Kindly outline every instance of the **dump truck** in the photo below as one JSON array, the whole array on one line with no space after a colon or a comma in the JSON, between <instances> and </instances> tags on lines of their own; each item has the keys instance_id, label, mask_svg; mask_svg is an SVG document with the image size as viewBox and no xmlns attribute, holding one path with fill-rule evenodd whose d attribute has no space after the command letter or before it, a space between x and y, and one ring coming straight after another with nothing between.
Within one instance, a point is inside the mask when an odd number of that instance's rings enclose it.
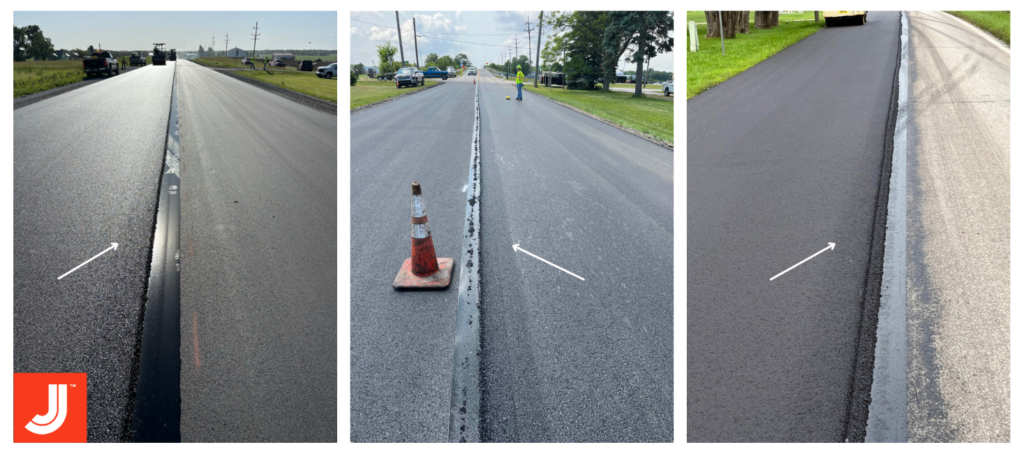
<instances>
[{"instance_id":1,"label":"dump truck","mask_svg":"<svg viewBox=\"0 0 1024 454\"><path fill-rule=\"evenodd\" d=\"M866 23L868 11L823 11L826 27L834 26L843 21L856 25L862 25Z\"/></svg>"}]
</instances>

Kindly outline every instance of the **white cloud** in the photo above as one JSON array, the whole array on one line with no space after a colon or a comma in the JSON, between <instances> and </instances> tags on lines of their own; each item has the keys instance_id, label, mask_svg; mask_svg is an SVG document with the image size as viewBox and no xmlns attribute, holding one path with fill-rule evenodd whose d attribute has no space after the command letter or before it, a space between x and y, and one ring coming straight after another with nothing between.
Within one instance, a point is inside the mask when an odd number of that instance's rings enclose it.
<instances>
[{"instance_id":1,"label":"white cloud","mask_svg":"<svg viewBox=\"0 0 1024 454\"><path fill-rule=\"evenodd\" d=\"M455 16L456 20L462 19L461 18L461 12L463 11L456 11Z\"/></svg>"},{"instance_id":2,"label":"white cloud","mask_svg":"<svg viewBox=\"0 0 1024 454\"><path fill-rule=\"evenodd\" d=\"M350 30L350 35L357 35L359 32L358 28L354 27L351 27Z\"/></svg>"},{"instance_id":3,"label":"white cloud","mask_svg":"<svg viewBox=\"0 0 1024 454\"><path fill-rule=\"evenodd\" d=\"M461 26L455 26L454 29L457 32L464 32L467 30L467 26L463 26L459 25Z\"/></svg>"},{"instance_id":4,"label":"white cloud","mask_svg":"<svg viewBox=\"0 0 1024 454\"><path fill-rule=\"evenodd\" d=\"M397 31L393 29L381 29L378 27L374 26L370 28L370 40L378 41L393 40L397 40Z\"/></svg>"},{"instance_id":5,"label":"white cloud","mask_svg":"<svg viewBox=\"0 0 1024 454\"><path fill-rule=\"evenodd\" d=\"M441 30L446 31L450 31L453 23L451 19L446 18L440 11L432 16L422 15L416 15L417 23L417 29L425 31L437 31Z\"/></svg>"}]
</instances>

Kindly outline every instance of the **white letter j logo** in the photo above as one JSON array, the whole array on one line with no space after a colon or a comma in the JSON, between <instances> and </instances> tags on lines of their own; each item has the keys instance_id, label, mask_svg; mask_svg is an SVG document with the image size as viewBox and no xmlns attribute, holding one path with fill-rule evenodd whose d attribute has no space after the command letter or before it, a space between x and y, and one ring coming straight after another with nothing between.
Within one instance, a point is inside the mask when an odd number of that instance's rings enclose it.
<instances>
[{"instance_id":1,"label":"white letter j logo","mask_svg":"<svg viewBox=\"0 0 1024 454\"><path fill-rule=\"evenodd\" d=\"M61 427L67 416L67 384L49 384L49 407L47 415L37 415L25 426L27 430L39 435L46 435L55 431ZM58 388L59 390L59 399L58 396Z\"/></svg>"}]
</instances>

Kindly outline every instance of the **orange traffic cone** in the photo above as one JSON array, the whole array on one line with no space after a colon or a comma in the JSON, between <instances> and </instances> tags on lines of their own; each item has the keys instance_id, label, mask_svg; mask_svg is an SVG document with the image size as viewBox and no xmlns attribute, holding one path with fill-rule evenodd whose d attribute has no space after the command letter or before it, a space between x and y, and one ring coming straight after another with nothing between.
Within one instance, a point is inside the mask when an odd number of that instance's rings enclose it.
<instances>
[{"instance_id":1,"label":"orange traffic cone","mask_svg":"<svg viewBox=\"0 0 1024 454\"><path fill-rule=\"evenodd\" d=\"M412 187L412 223L411 234L412 238L411 257L405 260L393 283L393 287L397 289L422 288L446 288L450 283L454 262L453 258L436 258L419 183L413 182Z\"/></svg>"}]
</instances>

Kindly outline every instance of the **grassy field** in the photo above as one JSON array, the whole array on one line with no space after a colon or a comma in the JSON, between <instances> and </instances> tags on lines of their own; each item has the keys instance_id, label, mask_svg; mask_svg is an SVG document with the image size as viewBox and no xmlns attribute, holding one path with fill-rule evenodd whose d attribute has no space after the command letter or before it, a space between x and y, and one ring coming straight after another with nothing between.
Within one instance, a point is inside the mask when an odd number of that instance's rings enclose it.
<instances>
[{"instance_id":1,"label":"grassy field","mask_svg":"<svg viewBox=\"0 0 1024 454\"><path fill-rule=\"evenodd\" d=\"M233 68L240 68L244 66L241 63L242 58L218 57L203 57L190 60L196 63L206 66L212 67ZM258 67L258 68L262 68L262 61L260 61Z\"/></svg>"},{"instance_id":2,"label":"grassy field","mask_svg":"<svg viewBox=\"0 0 1024 454\"><path fill-rule=\"evenodd\" d=\"M1009 45L1010 43L1010 11L946 11L992 34Z\"/></svg>"},{"instance_id":3,"label":"grassy field","mask_svg":"<svg viewBox=\"0 0 1024 454\"><path fill-rule=\"evenodd\" d=\"M43 91L81 81L86 79L81 60L70 61L34 61L14 62L13 68L14 98Z\"/></svg>"},{"instance_id":4,"label":"grassy field","mask_svg":"<svg viewBox=\"0 0 1024 454\"><path fill-rule=\"evenodd\" d=\"M337 92L338 78L330 79L319 78L309 72L287 71L266 71L258 70L256 71L240 71L236 74L272 84L290 90L302 93L332 102L337 103Z\"/></svg>"},{"instance_id":5,"label":"grassy field","mask_svg":"<svg viewBox=\"0 0 1024 454\"><path fill-rule=\"evenodd\" d=\"M797 12L785 13L780 12L779 17L780 24L785 21L814 19L814 11L805 11L800 13ZM703 11L687 11L687 15L686 24L683 25L684 29L690 21L694 21L699 24L706 22L705 16ZM754 23L754 15L752 10L750 17L750 23Z\"/></svg>"},{"instance_id":6,"label":"grassy field","mask_svg":"<svg viewBox=\"0 0 1024 454\"><path fill-rule=\"evenodd\" d=\"M575 90L567 90L559 88L536 87L524 84L524 89L567 104L620 125L648 134L672 144L674 140L673 120L674 116L674 103L667 102L650 97L632 98L630 93Z\"/></svg>"},{"instance_id":7,"label":"grassy field","mask_svg":"<svg viewBox=\"0 0 1024 454\"><path fill-rule=\"evenodd\" d=\"M609 86L615 88L631 88L629 89L635 88L635 83L614 83ZM648 83L644 89L651 90L661 90L662 87L660 83L658 84L654 84Z\"/></svg>"},{"instance_id":8,"label":"grassy field","mask_svg":"<svg viewBox=\"0 0 1024 454\"><path fill-rule=\"evenodd\" d=\"M362 78L358 81L356 86L350 86L350 109L354 109L369 104L413 91L417 91L438 83L436 80L427 80L424 86L420 87L404 87L401 89L397 89L394 82L378 82L375 80L363 80Z\"/></svg>"},{"instance_id":9,"label":"grassy field","mask_svg":"<svg viewBox=\"0 0 1024 454\"><path fill-rule=\"evenodd\" d=\"M736 38L725 40L725 50L726 56L722 56L720 38L704 38L707 26L697 25L699 39L699 52L689 52L689 36L686 43L687 69L687 100L692 97L726 80L768 58L825 27L824 21L791 22L787 23L780 20L780 26L769 30L751 28L749 34L737 34Z\"/></svg>"}]
</instances>

